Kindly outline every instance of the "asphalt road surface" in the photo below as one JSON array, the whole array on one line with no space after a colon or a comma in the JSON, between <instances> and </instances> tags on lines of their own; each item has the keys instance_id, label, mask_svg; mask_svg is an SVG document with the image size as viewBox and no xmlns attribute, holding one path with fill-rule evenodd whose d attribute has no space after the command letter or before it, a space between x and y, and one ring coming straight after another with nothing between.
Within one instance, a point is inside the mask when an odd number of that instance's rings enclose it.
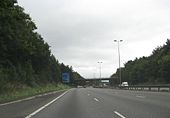
<instances>
[{"instance_id":1,"label":"asphalt road surface","mask_svg":"<svg viewBox=\"0 0 170 118\"><path fill-rule=\"evenodd\" d=\"M170 93L158 92L131 91L125 90L104 89L92 88L75 88L65 92L61 92L49 95L37 97L33 99L5 105L0 105L0 118L170 118Z\"/></svg>"}]
</instances>

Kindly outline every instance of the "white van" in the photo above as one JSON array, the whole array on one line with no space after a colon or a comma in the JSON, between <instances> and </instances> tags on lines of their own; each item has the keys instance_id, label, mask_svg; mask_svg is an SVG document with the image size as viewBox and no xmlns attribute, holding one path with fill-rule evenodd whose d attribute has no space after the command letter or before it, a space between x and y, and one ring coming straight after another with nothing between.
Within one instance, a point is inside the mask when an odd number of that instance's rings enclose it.
<instances>
[{"instance_id":1,"label":"white van","mask_svg":"<svg viewBox=\"0 0 170 118\"><path fill-rule=\"evenodd\" d=\"M122 82L121 86L128 86L128 82Z\"/></svg>"}]
</instances>

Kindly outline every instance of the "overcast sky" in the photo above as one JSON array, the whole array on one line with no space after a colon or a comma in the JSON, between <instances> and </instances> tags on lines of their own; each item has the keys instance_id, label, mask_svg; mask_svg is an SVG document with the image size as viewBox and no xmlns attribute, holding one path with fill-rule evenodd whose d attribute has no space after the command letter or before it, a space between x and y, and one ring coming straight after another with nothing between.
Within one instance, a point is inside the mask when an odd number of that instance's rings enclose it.
<instances>
[{"instance_id":1,"label":"overcast sky","mask_svg":"<svg viewBox=\"0 0 170 118\"><path fill-rule=\"evenodd\" d=\"M30 14L33 20L36 24L39 32L47 43L51 46L51 51L59 61L64 63L68 65L72 65L74 70L78 72L83 76L88 78L99 77L99 66L98 61L102 61L102 77L108 77L115 72L118 67L118 62L117 43L114 42L114 40L123 40L120 45L121 57L121 67L129 60L134 60L136 57L149 56L156 47L165 44L167 38L170 38L170 0L18 0L18 4L24 7L26 13Z\"/></svg>"}]
</instances>

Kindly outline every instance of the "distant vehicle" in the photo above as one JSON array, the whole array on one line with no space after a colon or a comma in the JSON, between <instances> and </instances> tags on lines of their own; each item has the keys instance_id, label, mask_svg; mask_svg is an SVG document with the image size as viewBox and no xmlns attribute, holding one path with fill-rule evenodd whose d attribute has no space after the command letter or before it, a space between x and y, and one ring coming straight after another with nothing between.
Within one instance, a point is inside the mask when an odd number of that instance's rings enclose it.
<instances>
[{"instance_id":1,"label":"distant vehicle","mask_svg":"<svg viewBox=\"0 0 170 118\"><path fill-rule=\"evenodd\" d=\"M83 88L83 86L78 85L77 88Z\"/></svg>"},{"instance_id":2,"label":"distant vehicle","mask_svg":"<svg viewBox=\"0 0 170 118\"><path fill-rule=\"evenodd\" d=\"M129 86L128 83L129 82L122 82L121 86Z\"/></svg>"}]
</instances>

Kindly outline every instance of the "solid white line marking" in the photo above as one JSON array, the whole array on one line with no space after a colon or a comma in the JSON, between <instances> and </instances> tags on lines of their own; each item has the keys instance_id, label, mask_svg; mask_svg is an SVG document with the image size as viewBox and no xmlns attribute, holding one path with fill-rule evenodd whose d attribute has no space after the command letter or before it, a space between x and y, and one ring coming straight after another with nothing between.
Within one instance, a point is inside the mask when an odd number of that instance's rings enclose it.
<instances>
[{"instance_id":1,"label":"solid white line marking","mask_svg":"<svg viewBox=\"0 0 170 118\"><path fill-rule=\"evenodd\" d=\"M0 106L3 106L11 104L20 102L33 99L37 97L36 96L32 96L34 97L31 97L23 99L10 102L6 103L0 104Z\"/></svg>"},{"instance_id":2,"label":"solid white line marking","mask_svg":"<svg viewBox=\"0 0 170 118\"><path fill-rule=\"evenodd\" d=\"M98 102L100 101L96 98L93 99Z\"/></svg>"},{"instance_id":3,"label":"solid white line marking","mask_svg":"<svg viewBox=\"0 0 170 118\"><path fill-rule=\"evenodd\" d=\"M66 94L69 90L65 92L50 102L38 109L32 113L25 117L26 118L30 118L35 115L39 112L43 110L45 108L53 103L60 98Z\"/></svg>"},{"instance_id":4,"label":"solid white line marking","mask_svg":"<svg viewBox=\"0 0 170 118\"><path fill-rule=\"evenodd\" d=\"M48 93L38 95L30 97L23 99L10 102L6 103L4 103L0 104L0 106L3 106L16 103L29 100L34 99L34 98L48 95L58 93L56 92L66 91L64 90L59 90L61 91L56 91Z\"/></svg>"},{"instance_id":5,"label":"solid white line marking","mask_svg":"<svg viewBox=\"0 0 170 118\"><path fill-rule=\"evenodd\" d=\"M138 96L135 97L141 98L145 98L145 96L136 95Z\"/></svg>"},{"instance_id":6,"label":"solid white line marking","mask_svg":"<svg viewBox=\"0 0 170 118\"><path fill-rule=\"evenodd\" d=\"M115 114L122 118L126 118L126 117L119 113L120 112L114 111Z\"/></svg>"}]
</instances>

